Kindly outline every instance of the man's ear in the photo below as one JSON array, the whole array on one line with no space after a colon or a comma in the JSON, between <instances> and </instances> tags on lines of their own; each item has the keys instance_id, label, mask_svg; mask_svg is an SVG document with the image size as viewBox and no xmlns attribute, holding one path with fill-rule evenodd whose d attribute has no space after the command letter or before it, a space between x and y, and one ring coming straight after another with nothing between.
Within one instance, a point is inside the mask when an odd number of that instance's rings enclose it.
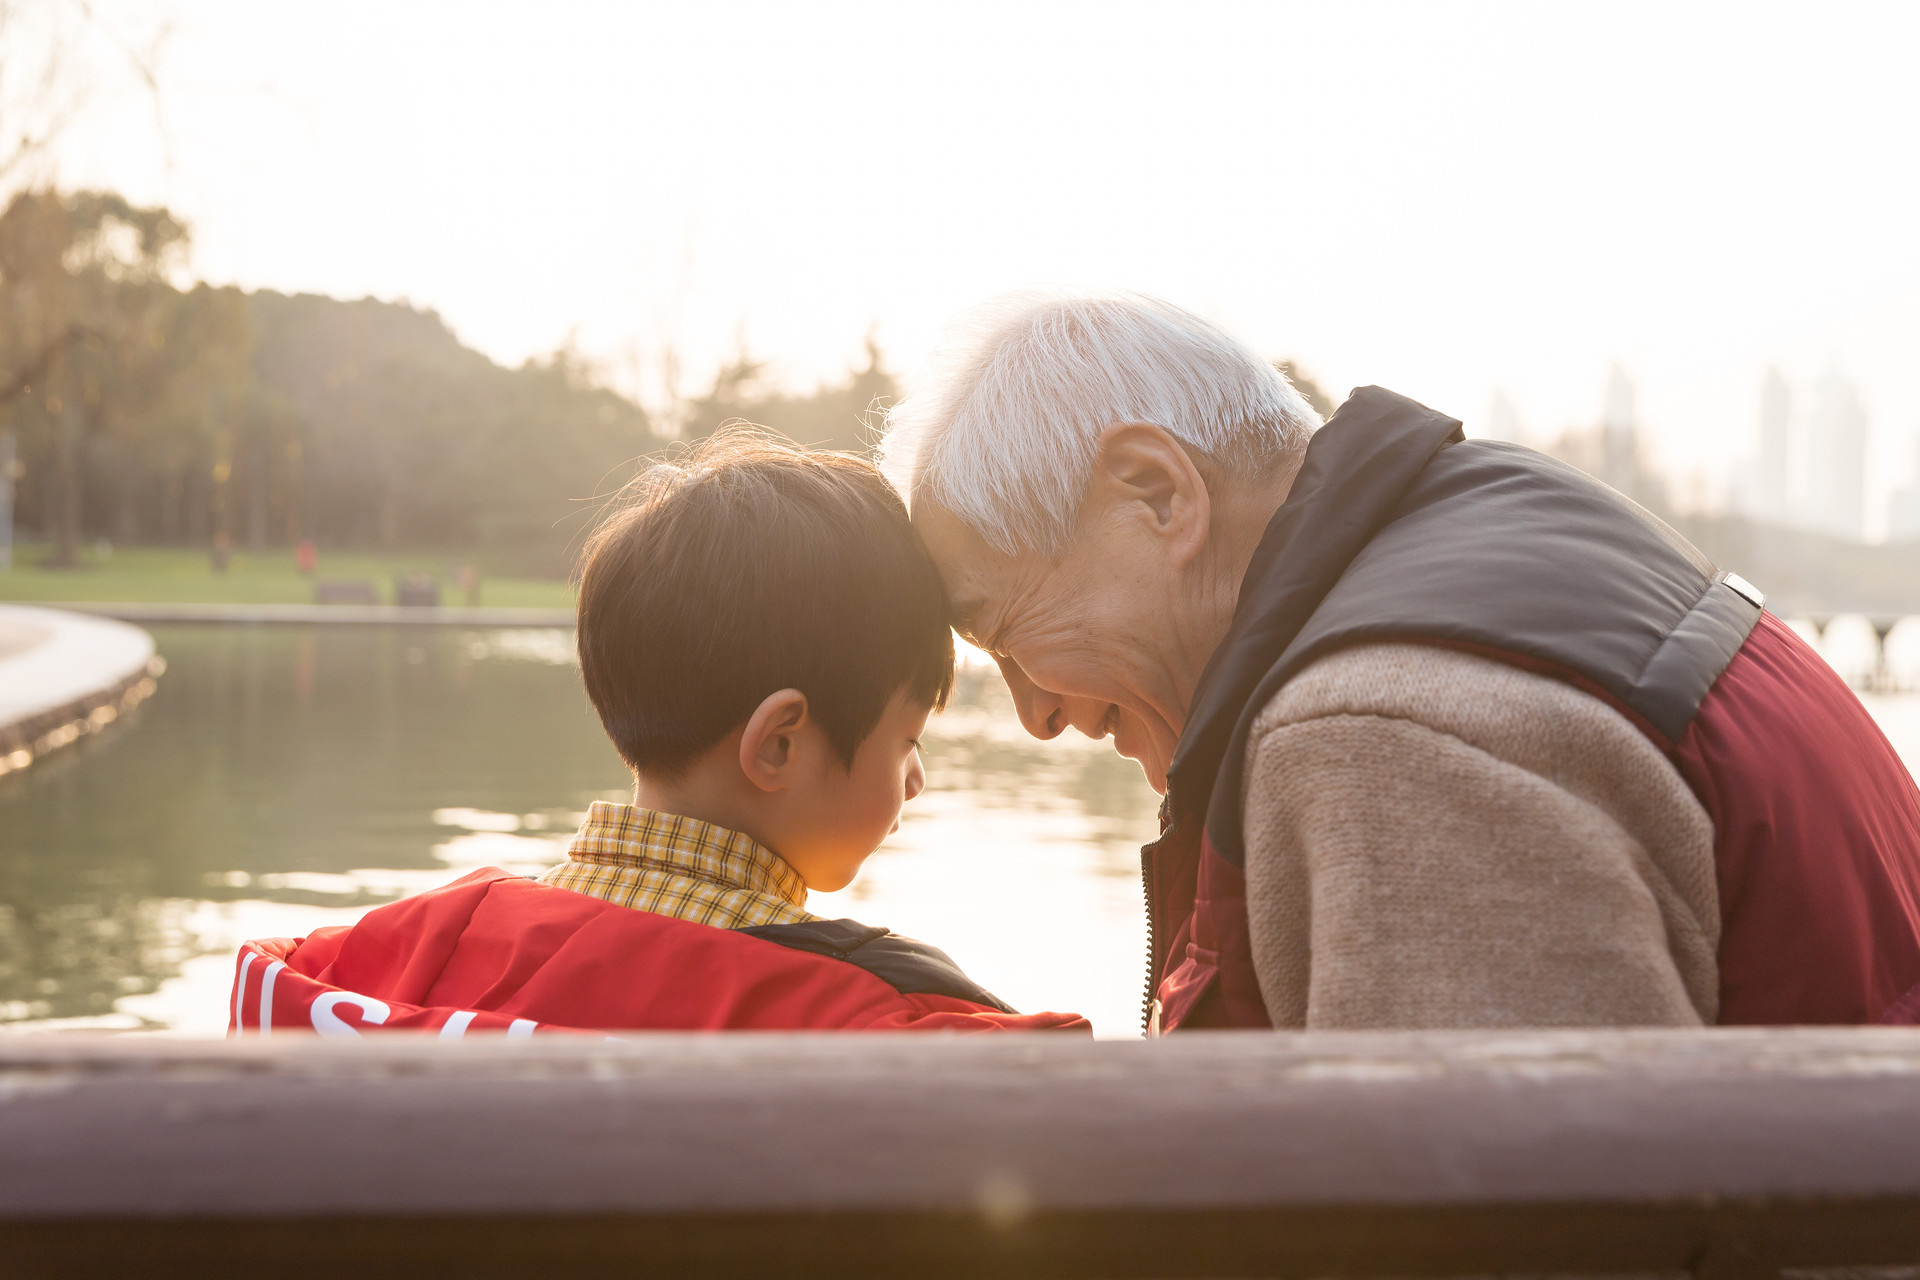
<instances>
[{"instance_id":1,"label":"man's ear","mask_svg":"<svg viewBox=\"0 0 1920 1280\"><path fill-rule=\"evenodd\" d=\"M750 783L765 792L779 791L789 785L790 767L796 756L796 738L809 722L809 710L806 696L797 689L787 688L769 695L759 704L746 723L739 749L739 765Z\"/></svg>"},{"instance_id":2,"label":"man's ear","mask_svg":"<svg viewBox=\"0 0 1920 1280\"><path fill-rule=\"evenodd\" d=\"M1205 545L1210 527L1210 498L1206 483L1186 449L1163 428L1145 423L1121 423L1108 428L1100 437L1094 481L1115 508L1145 520L1156 537L1167 539L1176 562L1184 564L1196 557Z\"/></svg>"}]
</instances>

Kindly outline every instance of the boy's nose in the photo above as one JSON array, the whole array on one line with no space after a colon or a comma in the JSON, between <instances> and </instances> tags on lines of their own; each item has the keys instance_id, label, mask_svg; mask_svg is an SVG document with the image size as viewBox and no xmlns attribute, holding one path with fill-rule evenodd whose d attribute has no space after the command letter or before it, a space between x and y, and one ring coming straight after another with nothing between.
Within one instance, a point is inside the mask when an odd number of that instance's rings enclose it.
<instances>
[{"instance_id":1,"label":"boy's nose","mask_svg":"<svg viewBox=\"0 0 1920 1280\"><path fill-rule=\"evenodd\" d=\"M917 747L913 752L905 780L904 800L911 801L925 788L925 773Z\"/></svg>"},{"instance_id":2,"label":"boy's nose","mask_svg":"<svg viewBox=\"0 0 1920 1280\"><path fill-rule=\"evenodd\" d=\"M997 656L996 660L1014 700L1017 712L1024 728L1034 737L1045 741L1057 736L1069 725L1063 698L1037 686L1013 660Z\"/></svg>"}]
</instances>

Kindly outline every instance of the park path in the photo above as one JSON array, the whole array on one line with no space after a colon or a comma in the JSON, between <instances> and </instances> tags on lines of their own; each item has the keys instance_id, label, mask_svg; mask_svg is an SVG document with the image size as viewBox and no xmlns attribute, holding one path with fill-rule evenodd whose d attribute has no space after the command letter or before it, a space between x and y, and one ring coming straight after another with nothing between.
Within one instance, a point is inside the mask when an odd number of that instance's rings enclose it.
<instances>
[{"instance_id":1,"label":"park path","mask_svg":"<svg viewBox=\"0 0 1920 1280\"><path fill-rule=\"evenodd\" d=\"M25 768L41 757L106 728L152 693L163 667L151 636L139 628L122 622L55 609L0 604L0 775Z\"/></svg>"}]
</instances>

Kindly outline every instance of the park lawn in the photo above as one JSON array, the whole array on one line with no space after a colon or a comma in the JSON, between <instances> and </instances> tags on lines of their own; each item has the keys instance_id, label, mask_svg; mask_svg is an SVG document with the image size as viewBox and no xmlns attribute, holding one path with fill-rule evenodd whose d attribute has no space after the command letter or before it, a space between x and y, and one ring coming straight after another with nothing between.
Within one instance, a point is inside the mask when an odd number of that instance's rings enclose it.
<instances>
[{"instance_id":1,"label":"park lawn","mask_svg":"<svg viewBox=\"0 0 1920 1280\"><path fill-rule=\"evenodd\" d=\"M14 546L14 568L0 571L0 601L27 602L204 603L312 603L314 581L297 573L291 548L255 554L235 551L225 574L214 574L207 551L181 548L120 548L103 557L89 553L82 568L58 570L38 567L46 549L30 544ZM428 552L390 555L321 552L316 578L371 581L382 602L393 601L395 578L418 572L440 582L442 605L465 605L465 594L450 581L464 558L454 554ZM488 607L573 608L573 588L564 580L482 576L479 604Z\"/></svg>"}]
</instances>

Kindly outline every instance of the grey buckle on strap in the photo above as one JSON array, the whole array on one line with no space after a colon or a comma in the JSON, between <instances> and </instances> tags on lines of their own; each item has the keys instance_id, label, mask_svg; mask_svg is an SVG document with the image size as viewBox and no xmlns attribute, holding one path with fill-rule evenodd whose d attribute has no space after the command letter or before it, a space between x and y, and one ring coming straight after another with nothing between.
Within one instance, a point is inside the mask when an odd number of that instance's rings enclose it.
<instances>
[{"instance_id":1,"label":"grey buckle on strap","mask_svg":"<svg viewBox=\"0 0 1920 1280\"><path fill-rule=\"evenodd\" d=\"M1731 572L1725 572L1719 575L1718 581L1731 589L1757 608L1765 608L1766 597L1758 588L1739 575Z\"/></svg>"}]
</instances>

